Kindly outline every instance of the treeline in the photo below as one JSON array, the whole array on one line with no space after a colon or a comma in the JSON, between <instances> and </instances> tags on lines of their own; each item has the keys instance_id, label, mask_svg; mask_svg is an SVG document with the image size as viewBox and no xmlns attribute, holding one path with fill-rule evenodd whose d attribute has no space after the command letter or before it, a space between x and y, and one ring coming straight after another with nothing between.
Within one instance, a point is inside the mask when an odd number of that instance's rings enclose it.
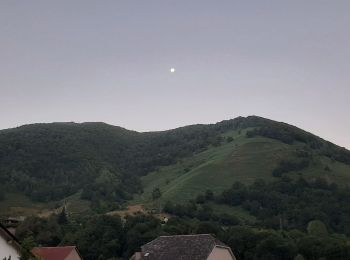
<instances>
[{"instance_id":1,"label":"treeline","mask_svg":"<svg viewBox=\"0 0 350 260\"><path fill-rule=\"evenodd\" d=\"M18 229L18 236L27 248L39 245L46 246L69 245L76 245L81 253L83 258L87 260L105 260L128 259L134 252L139 251L141 246L161 235L194 234L210 233L231 247L238 260L273 259L280 260L305 259L317 260L323 258L330 260L350 259L350 239L344 236L328 235L323 226L316 222L311 224L306 233L298 230L278 231L271 229L265 229L236 225L223 225L213 221L202 221L195 218L172 216L167 223L163 223L158 219L148 215L127 216L124 222L118 217L98 215L90 217L77 217L73 219L66 219L59 216L52 216L48 219L28 218Z\"/></svg>"},{"instance_id":2,"label":"treeline","mask_svg":"<svg viewBox=\"0 0 350 260\"><path fill-rule=\"evenodd\" d=\"M310 165L310 160L308 159L294 159L294 157L292 161L292 159L284 160L283 159L273 171L272 174L275 177L280 177L283 175L281 174L288 173L294 171L300 171L306 168Z\"/></svg>"},{"instance_id":3,"label":"treeline","mask_svg":"<svg viewBox=\"0 0 350 260\"><path fill-rule=\"evenodd\" d=\"M246 210L252 215L256 217L258 221L256 225L260 227L288 230L296 229L301 230L305 230L309 222L313 220L319 220L323 222L331 232L350 235L350 229L348 224L350 220L350 188L344 187L339 187L335 184L328 184L326 180L322 178L317 178L311 182L301 178L294 180L285 176L275 181L268 183L262 180L256 180L252 185L247 185L237 182L233 184L231 188L214 197L206 196L205 194L198 196L196 202L202 204L211 201L232 206L239 206Z\"/></svg>"},{"instance_id":4,"label":"treeline","mask_svg":"<svg viewBox=\"0 0 350 260\"><path fill-rule=\"evenodd\" d=\"M257 136L261 136L270 138L278 140L287 144L292 144L296 142L300 142L306 144L310 148L316 151L320 154L328 157L332 159L346 164L350 164L350 153L347 149L337 146L314 135L298 128L290 125L273 121L265 121L264 126L255 127L254 129L247 131L246 136L250 138Z\"/></svg>"},{"instance_id":5,"label":"treeline","mask_svg":"<svg viewBox=\"0 0 350 260\"><path fill-rule=\"evenodd\" d=\"M167 213L180 217L191 218L191 219L195 218L201 221L210 221L215 223L218 225L222 225L227 226L240 224L240 221L236 216L225 213L221 213L219 214L215 212L211 206L205 203L193 201L183 204L175 204L168 201L164 206L163 210Z\"/></svg>"},{"instance_id":6,"label":"treeline","mask_svg":"<svg viewBox=\"0 0 350 260\"><path fill-rule=\"evenodd\" d=\"M264 126L256 128L247 132L247 137L262 136L278 140L283 142L287 144L292 144L295 142L300 142L308 144L313 148L320 148L324 143L321 139L313 135L295 127L285 124L277 123L273 122Z\"/></svg>"}]
</instances>

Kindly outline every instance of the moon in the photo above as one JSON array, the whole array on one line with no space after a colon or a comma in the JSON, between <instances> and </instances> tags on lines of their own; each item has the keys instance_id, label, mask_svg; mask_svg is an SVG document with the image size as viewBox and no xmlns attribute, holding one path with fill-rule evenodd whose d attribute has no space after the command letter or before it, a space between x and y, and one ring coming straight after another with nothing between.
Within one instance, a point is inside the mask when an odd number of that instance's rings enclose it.
<instances>
[{"instance_id":1,"label":"moon","mask_svg":"<svg viewBox=\"0 0 350 260\"><path fill-rule=\"evenodd\" d=\"M170 72L173 73L177 70L176 69L172 67L171 69L170 67Z\"/></svg>"}]
</instances>

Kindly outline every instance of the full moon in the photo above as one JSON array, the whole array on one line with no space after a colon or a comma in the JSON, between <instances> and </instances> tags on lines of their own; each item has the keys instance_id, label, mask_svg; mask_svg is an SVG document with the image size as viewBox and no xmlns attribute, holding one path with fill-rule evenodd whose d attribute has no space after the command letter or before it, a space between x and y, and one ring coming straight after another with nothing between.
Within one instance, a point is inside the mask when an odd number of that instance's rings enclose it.
<instances>
[{"instance_id":1,"label":"full moon","mask_svg":"<svg viewBox=\"0 0 350 260\"><path fill-rule=\"evenodd\" d=\"M176 71L175 68L170 68L170 72L173 73Z\"/></svg>"}]
</instances>

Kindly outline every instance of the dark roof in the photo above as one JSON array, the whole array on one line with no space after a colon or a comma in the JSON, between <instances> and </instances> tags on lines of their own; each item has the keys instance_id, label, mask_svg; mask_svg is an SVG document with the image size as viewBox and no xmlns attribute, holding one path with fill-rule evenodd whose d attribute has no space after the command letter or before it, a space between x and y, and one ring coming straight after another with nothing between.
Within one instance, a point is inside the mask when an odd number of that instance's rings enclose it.
<instances>
[{"instance_id":1,"label":"dark roof","mask_svg":"<svg viewBox=\"0 0 350 260\"><path fill-rule=\"evenodd\" d=\"M7 236L13 240L18 241L16 237L3 225L0 223L0 230L4 230L3 231Z\"/></svg>"},{"instance_id":2,"label":"dark roof","mask_svg":"<svg viewBox=\"0 0 350 260\"><path fill-rule=\"evenodd\" d=\"M19 251L21 247L19 242L17 238L4 226L0 223L0 232L2 229L3 234L7 237L5 238L9 240L7 241L13 241L15 246L16 246L17 251L18 249Z\"/></svg>"},{"instance_id":3,"label":"dark roof","mask_svg":"<svg viewBox=\"0 0 350 260\"><path fill-rule=\"evenodd\" d=\"M160 260L158 259L167 260L202 260L207 259L210 254L215 246L225 247L229 249L229 247L209 234L202 234L198 235L188 235L166 236L162 236L142 246L141 250L142 260Z\"/></svg>"}]
</instances>

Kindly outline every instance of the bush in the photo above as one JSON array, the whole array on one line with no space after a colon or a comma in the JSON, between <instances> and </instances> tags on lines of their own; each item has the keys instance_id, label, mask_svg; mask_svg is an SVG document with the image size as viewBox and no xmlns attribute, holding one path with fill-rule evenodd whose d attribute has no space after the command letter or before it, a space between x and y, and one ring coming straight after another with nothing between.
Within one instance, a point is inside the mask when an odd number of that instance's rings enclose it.
<instances>
[{"instance_id":1,"label":"bush","mask_svg":"<svg viewBox=\"0 0 350 260\"><path fill-rule=\"evenodd\" d=\"M314 220L309 222L307 227L307 231L309 235L312 235L316 237L327 237L328 235L327 227L326 226L322 221L318 220Z\"/></svg>"}]
</instances>

